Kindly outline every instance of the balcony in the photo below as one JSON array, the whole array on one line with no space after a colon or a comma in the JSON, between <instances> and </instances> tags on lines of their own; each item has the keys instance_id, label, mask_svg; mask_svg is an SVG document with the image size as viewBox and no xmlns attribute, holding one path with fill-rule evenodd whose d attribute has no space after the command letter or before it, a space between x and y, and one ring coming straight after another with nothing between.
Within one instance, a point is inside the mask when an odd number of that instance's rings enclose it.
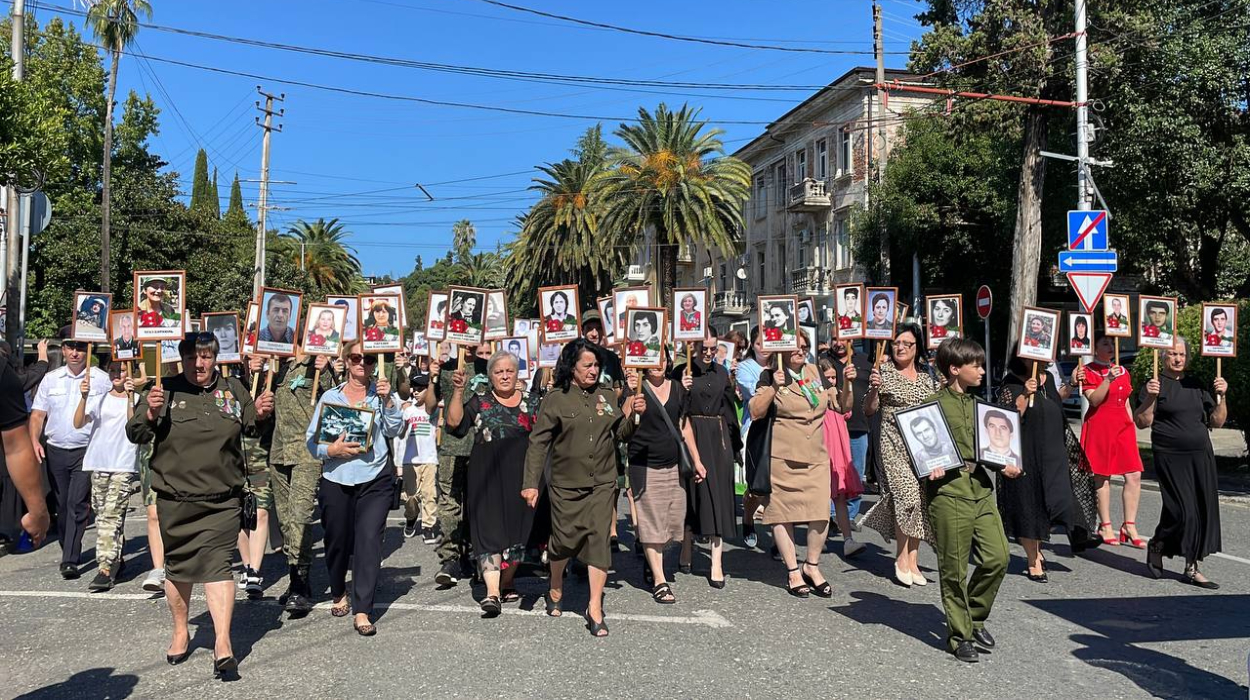
<instances>
[{"instance_id":1,"label":"balcony","mask_svg":"<svg viewBox=\"0 0 1250 700\"><path fill-rule=\"evenodd\" d=\"M713 299L713 305L712 312L726 315L739 316L745 315L751 311L751 305L749 299L746 295L740 292L732 291L728 292L720 292L716 293Z\"/></svg>"},{"instance_id":2,"label":"balcony","mask_svg":"<svg viewBox=\"0 0 1250 700\"><path fill-rule=\"evenodd\" d=\"M831 197L827 189L825 181L808 178L790 187L788 210L793 211L817 212L829 209L832 203Z\"/></svg>"},{"instance_id":3,"label":"balcony","mask_svg":"<svg viewBox=\"0 0 1250 700\"><path fill-rule=\"evenodd\" d=\"M808 267L790 271L788 293L803 296L816 296L827 295L829 291L826 279L826 272L823 268Z\"/></svg>"}]
</instances>

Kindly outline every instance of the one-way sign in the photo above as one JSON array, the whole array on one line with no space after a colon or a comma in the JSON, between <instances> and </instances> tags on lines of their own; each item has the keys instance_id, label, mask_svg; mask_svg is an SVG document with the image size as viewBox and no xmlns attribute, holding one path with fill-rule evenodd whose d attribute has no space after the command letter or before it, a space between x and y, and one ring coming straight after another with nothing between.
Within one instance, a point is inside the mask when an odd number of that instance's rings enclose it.
<instances>
[{"instance_id":1,"label":"one-way sign","mask_svg":"<svg viewBox=\"0 0 1250 700\"><path fill-rule=\"evenodd\" d=\"M1116 272L1118 268L1118 257L1116 251L1061 251L1058 256L1059 271L1064 273L1071 272Z\"/></svg>"},{"instance_id":2,"label":"one-way sign","mask_svg":"<svg viewBox=\"0 0 1250 700\"><path fill-rule=\"evenodd\" d=\"M1075 251L1106 251L1109 247L1107 212L1103 210L1086 211L1082 210L1069 210L1068 215L1068 249Z\"/></svg>"}]
</instances>

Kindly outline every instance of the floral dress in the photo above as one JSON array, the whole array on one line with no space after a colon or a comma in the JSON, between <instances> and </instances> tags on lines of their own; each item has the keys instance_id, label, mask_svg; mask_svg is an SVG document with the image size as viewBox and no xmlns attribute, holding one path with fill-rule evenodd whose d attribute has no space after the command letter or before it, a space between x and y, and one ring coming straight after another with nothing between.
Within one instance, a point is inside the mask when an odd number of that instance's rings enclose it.
<instances>
[{"instance_id":1,"label":"floral dress","mask_svg":"<svg viewBox=\"0 0 1250 700\"><path fill-rule=\"evenodd\" d=\"M491 391L473 395L465 404L463 418L452 434L461 438L473 430L474 444L470 454L466 478L466 507L473 552L481 559L502 554L504 560L517 559L526 545L534 519L534 509L529 508L521 498L525 458L530 433L536 419L539 403L537 394L522 392L520 405L513 407L501 405Z\"/></svg>"},{"instance_id":2,"label":"floral dress","mask_svg":"<svg viewBox=\"0 0 1250 700\"><path fill-rule=\"evenodd\" d=\"M881 365L882 382L879 391L881 422L879 446L885 478L880 501L864 516L864 524L877 531L888 541L894 537L896 525L905 535L933 542L933 537L927 514L927 497L913 469L905 444L894 419L896 412L921 404L938 390L939 385L936 379L926 372L920 371L915 380L908 379L888 361Z\"/></svg>"}]
</instances>

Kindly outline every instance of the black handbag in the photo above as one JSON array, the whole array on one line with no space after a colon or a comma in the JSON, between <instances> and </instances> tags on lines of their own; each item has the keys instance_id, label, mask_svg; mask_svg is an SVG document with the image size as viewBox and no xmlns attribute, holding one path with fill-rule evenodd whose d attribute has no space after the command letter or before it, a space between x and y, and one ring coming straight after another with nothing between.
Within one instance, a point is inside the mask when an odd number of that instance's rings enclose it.
<instances>
[{"instance_id":1,"label":"black handbag","mask_svg":"<svg viewBox=\"0 0 1250 700\"><path fill-rule=\"evenodd\" d=\"M399 510L401 507L401 503L402 487L403 481L402 477L395 477L392 482L393 490L393 495L390 510Z\"/></svg>"},{"instance_id":2,"label":"black handbag","mask_svg":"<svg viewBox=\"0 0 1250 700\"><path fill-rule=\"evenodd\" d=\"M682 436L677 430L662 402L658 398L649 386L643 383L643 387L647 394L659 407L659 412L670 433L677 442L679 449L679 457L678 468L680 479L690 479L694 477L695 471L692 458Z\"/></svg>"},{"instance_id":3,"label":"black handbag","mask_svg":"<svg viewBox=\"0 0 1250 700\"><path fill-rule=\"evenodd\" d=\"M240 500L240 526L241 530L249 532L256 530L257 524L258 500L250 485L246 460L243 462L243 474L244 478ZM227 377L227 384L232 392L238 397L248 396L250 392L236 377Z\"/></svg>"},{"instance_id":4,"label":"black handbag","mask_svg":"<svg viewBox=\"0 0 1250 700\"><path fill-rule=\"evenodd\" d=\"M770 404L766 415L759 419L751 422L745 442L745 468L748 492L759 495L770 495L772 490L771 485L771 450L773 423L776 415L776 404Z\"/></svg>"}]
</instances>

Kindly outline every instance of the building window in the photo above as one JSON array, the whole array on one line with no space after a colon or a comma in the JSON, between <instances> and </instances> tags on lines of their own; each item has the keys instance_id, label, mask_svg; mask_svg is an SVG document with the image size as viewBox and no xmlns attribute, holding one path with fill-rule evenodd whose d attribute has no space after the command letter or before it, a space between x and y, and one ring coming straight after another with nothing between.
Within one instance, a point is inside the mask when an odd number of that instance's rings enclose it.
<instances>
[{"instance_id":1,"label":"building window","mask_svg":"<svg viewBox=\"0 0 1250 700\"><path fill-rule=\"evenodd\" d=\"M835 261L837 270L849 269L853 264L850 235L849 228L845 220L839 220L834 223Z\"/></svg>"},{"instance_id":2,"label":"building window","mask_svg":"<svg viewBox=\"0 0 1250 700\"><path fill-rule=\"evenodd\" d=\"M756 249L756 257L758 272L758 276L756 280L756 291L763 291L766 283L766 246L761 246Z\"/></svg>"},{"instance_id":3,"label":"building window","mask_svg":"<svg viewBox=\"0 0 1250 700\"><path fill-rule=\"evenodd\" d=\"M826 139L821 139L816 142L816 178L822 180L828 178L828 148Z\"/></svg>"},{"instance_id":4,"label":"building window","mask_svg":"<svg viewBox=\"0 0 1250 700\"><path fill-rule=\"evenodd\" d=\"M805 149L795 152L796 174L796 182L801 182L807 178L807 172L806 153Z\"/></svg>"},{"instance_id":5,"label":"building window","mask_svg":"<svg viewBox=\"0 0 1250 700\"><path fill-rule=\"evenodd\" d=\"M755 205L754 209L756 218L762 218L766 215L767 191L766 175L762 174L755 178Z\"/></svg>"},{"instance_id":6,"label":"building window","mask_svg":"<svg viewBox=\"0 0 1250 700\"><path fill-rule=\"evenodd\" d=\"M853 151L852 132L850 127L842 127L839 132L839 149L838 158L839 176L850 175L853 170Z\"/></svg>"},{"instance_id":7,"label":"building window","mask_svg":"<svg viewBox=\"0 0 1250 700\"><path fill-rule=\"evenodd\" d=\"M775 197L774 206L778 208L782 207L786 197L787 177L786 164L784 160L777 164L775 168L774 197Z\"/></svg>"},{"instance_id":8,"label":"building window","mask_svg":"<svg viewBox=\"0 0 1250 700\"><path fill-rule=\"evenodd\" d=\"M727 263L721 263L719 266L719 280L720 280L718 289L723 292L729 290L728 268Z\"/></svg>"},{"instance_id":9,"label":"building window","mask_svg":"<svg viewBox=\"0 0 1250 700\"><path fill-rule=\"evenodd\" d=\"M803 269L807 267L807 244L810 239L808 231L804 230L800 235L800 243L797 247L796 254L796 265L797 269Z\"/></svg>"}]
</instances>

